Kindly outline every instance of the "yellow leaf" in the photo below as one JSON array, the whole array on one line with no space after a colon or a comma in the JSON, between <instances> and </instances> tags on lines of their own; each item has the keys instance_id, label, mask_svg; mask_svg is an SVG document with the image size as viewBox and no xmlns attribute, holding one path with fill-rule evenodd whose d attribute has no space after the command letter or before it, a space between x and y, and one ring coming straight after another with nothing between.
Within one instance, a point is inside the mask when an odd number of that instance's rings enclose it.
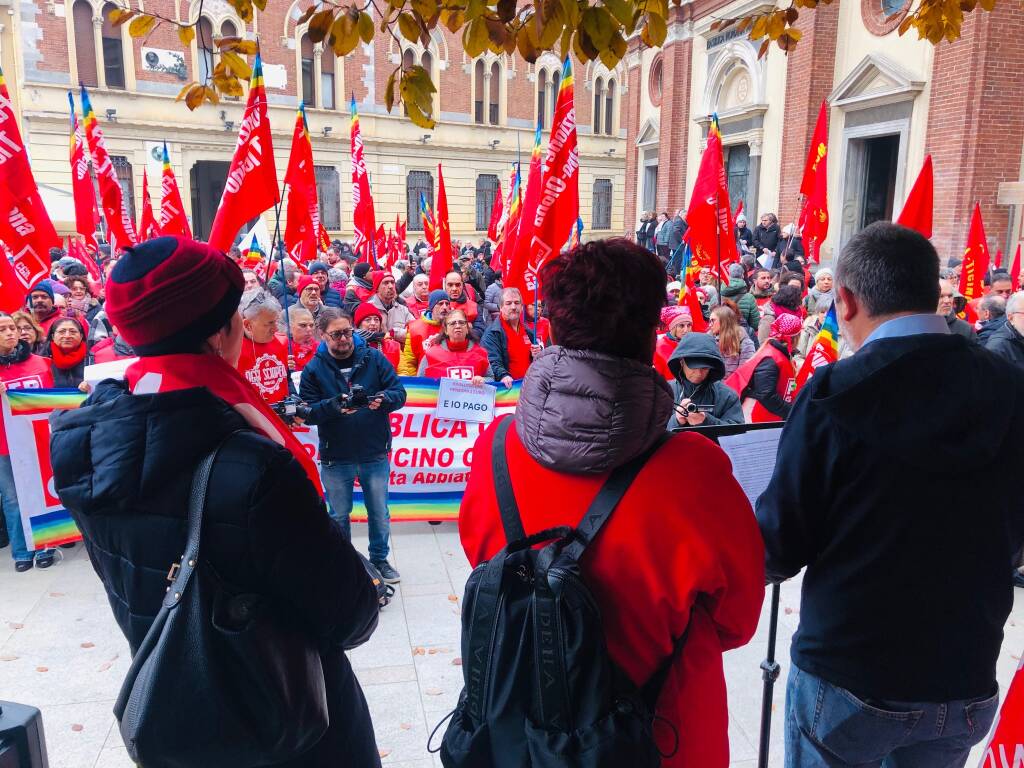
<instances>
[{"instance_id":1,"label":"yellow leaf","mask_svg":"<svg viewBox=\"0 0 1024 768\"><path fill-rule=\"evenodd\" d=\"M437 0L410 0L410 7L414 10L424 19L431 18L438 10L438 4Z\"/></svg>"},{"instance_id":2,"label":"yellow leaf","mask_svg":"<svg viewBox=\"0 0 1024 768\"><path fill-rule=\"evenodd\" d=\"M205 90L203 86L199 85L193 85L189 90L185 98L186 105L190 111L194 111L203 101Z\"/></svg>"},{"instance_id":3,"label":"yellow leaf","mask_svg":"<svg viewBox=\"0 0 1024 768\"><path fill-rule=\"evenodd\" d=\"M327 8L314 14L310 20L307 30L310 39L314 44L323 42L334 20L334 8Z\"/></svg>"},{"instance_id":4,"label":"yellow leaf","mask_svg":"<svg viewBox=\"0 0 1024 768\"><path fill-rule=\"evenodd\" d=\"M610 48L600 50L599 57L601 61L609 70L613 70L620 60Z\"/></svg>"},{"instance_id":5,"label":"yellow leaf","mask_svg":"<svg viewBox=\"0 0 1024 768\"><path fill-rule=\"evenodd\" d=\"M256 41L252 40L241 40L235 50L241 55L247 55L245 56L255 55L258 51L258 45Z\"/></svg>"},{"instance_id":6,"label":"yellow leaf","mask_svg":"<svg viewBox=\"0 0 1024 768\"><path fill-rule=\"evenodd\" d=\"M759 16L754 22L750 34L750 38L753 40L757 40L765 36L767 29L768 21L768 17L764 16Z\"/></svg>"},{"instance_id":7,"label":"yellow leaf","mask_svg":"<svg viewBox=\"0 0 1024 768\"><path fill-rule=\"evenodd\" d=\"M252 0L254 6L262 12L266 9L267 0Z\"/></svg>"},{"instance_id":8,"label":"yellow leaf","mask_svg":"<svg viewBox=\"0 0 1024 768\"><path fill-rule=\"evenodd\" d=\"M373 40L375 30L372 18L367 12L360 12L356 25L359 36L363 43L368 44Z\"/></svg>"},{"instance_id":9,"label":"yellow leaf","mask_svg":"<svg viewBox=\"0 0 1024 768\"><path fill-rule=\"evenodd\" d=\"M647 13L647 22L641 34L642 39L644 43L652 47L660 47L664 42L667 36L667 26L664 18L655 14Z\"/></svg>"},{"instance_id":10,"label":"yellow leaf","mask_svg":"<svg viewBox=\"0 0 1024 768\"><path fill-rule=\"evenodd\" d=\"M471 58L475 58L480 55L486 50L488 43L488 32L486 23L482 17L477 17L470 22L464 27L462 35L463 47L467 55Z\"/></svg>"},{"instance_id":11,"label":"yellow leaf","mask_svg":"<svg viewBox=\"0 0 1024 768\"><path fill-rule=\"evenodd\" d=\"M576 31L574 38L574 48L578 48L582 53L585 61L590 61L596 59L599 53L589 36L585 28L581 26Z\"/></svg>"},{"instance_id":12,"label":"yellow leaf","mask_svg":"<svg viewBox=\"0 0 1024 768\"><path fill-rule=\"evenodd\" d=\"M225 36L221 37L214 38L214 45L221 50L234 50L243 39L239 36Z\"/></svg>"},{"instance_id":13,"label":"yellow leaf","mask_svg":"<svg viewBox=\"0 0 1024 768\"><path fill-rule=\"evenodd\" d=\"M335 56L341 57L346 55L355 49L359 42L359 36L356 21L350 12L346 11L337 16L331 28L328 40Z\"/></svg>"},{"instance_id":14,"label":"yellow leaf","mask_svg":"<svg viewBox=\"0 0 1024 768\"><path fill-rule=\"evenodd\" d=\"M184 47L189 47L195 38L195 29L191 26L178 26L177 31L179 39Z\"/></svg>"},{"instance_id":15,"label":"yellow leaf","mask_svg":"<svg viewBox=\"0 0 1024 768\"><path fill-rule=\"evenodd\" d=\"M753 23L753 18L748 16L740 20L737 26L737 32L741 34L746 32L752 27Z\"/></svg>"},{"instance_id":16,"label":"yellow leaf","mask_svg":"<svg viewBox=\"0 0 1024 768\"><path fill-rule=\"evenodd\" d=\"M436 124L434 120L425 114L414 104L406 103L406 108L409 118L415 125L429 130L434 128Z\"/></svg>"},{"instance_id":17,"label":"yellow leaf","mask_svg":"<svg viewBox=\"0 0 1024 768\"><path fill-rule=\"evenodd\" d=\"M446 9L441 11L441 22L453 33L458 33L465 23L465 13L461 10L450 10Z\"/></svg>"},{"instance_id":18,"label":"yellow leaf","mask_svg":"<svg viewBox=\"0 0 1024 768\"><path fill-rule=\"evenodd\" d=\"M519 30L516 36L517 45L519 52L523 59L529 63L535 63L539 56L539 52L537 48L535 36L531 36L531 31L534 27L533 23L528 21Z\"/></svg>"},{"instance_id":19,"label":"yellow leaf","mask_svg":"<svg viewBox=\"0 0 1024 768\"><path fill-rule=\"evenodd\" d=\"M782 35L785 30L785 18L783 12L772 13L768 18L767 29L767 34L770 39L776 39Z\"/></svg>"},{"instance_id":20,"label":"yellow leaf","mask_svg":"<svg viewBox=\"0 0 1024 768\"><path fill-rule=\"evenodd\" d=\"M614 27L608 12L601 8L591 7L584 11L582 17L582 26L593 45L598 50L605 48L609 44Z\"/></svg>"},{"instance_id":21,"label":"yellow leaf","mask_svg":"<svg viewBox=\"0 0 1024 768\"><path fill-rule=\"evenodd\" d=\"M789 37L794 43L799 41L802 37L802 32L799 28L791 27L785 30L785 35Z\"/></svg>"},{"instance_id":22,"label":"yellow leaf","mask_svg":"<svg viewBox=\"0 0 1024 768\"><path fill-rule=\"evenodd\" d=\"M617 61L621 61L626 56L627 50L627 44L623 36L620 31L616 30L611 39L609 46L610 50L614 53Z\"/></svg>"},{"instance_id":23,"label":"yellow leaf","mask_svg":"<svg viewBox=\"0 0 1024 768\"><path fill-rule=\"evenodd\" d=\"M899 35L902 36L910 29L913 24L915 20L913 16L907 16L900 24L898 30Z\"/></svg>"},{"instance_id":24,"label":"yellow leaf","mask_svg":"<svg viewBox=\"0 0 1024 768\"><path fill-rule=\"evenodd\" d=\"M296 19L296 25L299 26L306 24L316 11L316 6L314 5L305 9L301 15Z\"/></svg>"},{"instance_id":25,"label":"yellow leaf","mask_svg":"<svg viewBox=\"0 0 1024 768\"><path fill-rule=\"evenodd\" d=\"M251 68L242 57L236 53L229 51L223 51L221 54L221 61L233 72L235 76L248 81L252 74Z\"/></svg>"},{"instance_id":26,"label":"yellow leaf","mask_svg":"<svg viewBox=\"0 0 1024 768\"><path fill-rule=\"evenodd\" d=\"M155 27L157 20L154 16L140 15L134 18L129 25L129 33L131 37L136 38L144 37L150 33Z\"/></svg>"},{"instance_id":27,"label":"yellow leaf","mask_svg":"<svg viewBox=\"0 0 1024 768\"><path fill-rule=\"evenodd\" d=\"M129 20L138 14L133 10L119 8L115 7L107 14L107 18L113 26L117 27L122 25Z\"/></svg>"},{"instance_id":28,"label":"yellow leaf","mask_svg":"<svg viewBox=\"0 0 1024 768\"><path fill-rule=\"evenodd\" d=\"M209 86L203 86L203 95L206 100L215 105L220 103L220 99L219 96L214 88Z\"/></svg>"},{"instance_id":29,"label":"yellow leaf","mask_svg":"<svg viewBox=\"0 0 1024 768\"><path fill-rule=\"evenodd\" d=\"M547 15L543 17L538 35L538 44L541 49L550 49L560 37L565 27L565 21L561 4L556 0L550 0L545 9ZM601 12L607 19L607 14L602 11Z\"/></svg>"},{"instance_id":30,"label":"yellow leaf","mask_svg":"<svg viewBox=\"0 0 1024 768\"><path fill-rule=\"evenodd\" d=\"M397 20L400 32L406 39L412 42L417 42L420 36L420 27L411 13L404 12L399 15Z\"/></svg>"},{"instance_id":31,"label":"yellow leaf","mask_svg":"<svg viewBox=\"0 0 1024 768\"><path fill-rule=\"evenodd\" d=\"M391 74L387 82L385 92L385 102L387 110L390 114L394 106L395 99L396 77L399 70L395 69Z\"/></svg>"},{"instance_id":32,"label":"yellow leaf","mask_svg":"<svg viewBox=\"0 0 1024 768\"><path fill-rule=\"evenodd\" d=\"M234 9L241 19L247 23L252 21L254 17L253 10L253 4L251 0L228 0L229 5Z\"/></svg>"},{"instance_id":33,"label":"yellow leaf","mask_svg":"<svg viewBox=\"0 0 1024 768\"><path fill-rule=\"evenodd\" d=\"M996 0L980 0L980 5L985 11L990 12L994 9Z\"/></svg>"},{"instance_id":34,"label":"yellow leaf","mask_svg":"<svg viewBox=\"0 0 1024 768\"><path fill-rule=\"evenodd\" d=\"M189 83L184 86L176 97L175 101L180 101L185 98L188 93L197 85L194 81Z\"/></svg>"},{"instance_id":35,"label":"yellow leaf","mask_svg":"<svg viewBox=\"0 0 1024 768\"><path fill-rule=\"evenodd\" d=\"M470 21L475 19L487 12L487 4L486 0L468 0L465 10L466 19Z\"/></svg>"}]
</instances>

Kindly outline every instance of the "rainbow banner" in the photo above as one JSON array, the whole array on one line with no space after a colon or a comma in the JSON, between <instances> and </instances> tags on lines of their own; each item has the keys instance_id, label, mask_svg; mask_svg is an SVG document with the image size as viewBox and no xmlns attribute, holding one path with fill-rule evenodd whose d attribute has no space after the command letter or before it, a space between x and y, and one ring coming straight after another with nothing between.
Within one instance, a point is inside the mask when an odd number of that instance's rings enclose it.
<instances>
[{"instance_id":1,"label":"rainbow banner","mask_svg":"<svg viewBox=\"0 0 1024 768\"><path fill-rule=\"evenodd\" d=\"M8 390L3 398L3 421L8 441L27 548L31 550L51 548L61 544L80 540L81 536L70 515L57 496L50 462L49 443L49 415L55 411L77 408L87 396L76 390L60 389Z\"/></svg>"}]
</instances>

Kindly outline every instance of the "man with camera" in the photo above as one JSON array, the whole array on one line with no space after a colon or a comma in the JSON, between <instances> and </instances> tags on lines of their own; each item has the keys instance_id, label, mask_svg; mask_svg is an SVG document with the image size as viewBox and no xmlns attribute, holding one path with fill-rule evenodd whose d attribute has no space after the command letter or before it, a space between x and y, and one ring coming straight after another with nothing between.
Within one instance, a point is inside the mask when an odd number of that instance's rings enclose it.
<instances>
[{"instance_id":1,"label":"man with camera","mask_svg":"<svg viewBox=\"0 0 1024 768\"><path fill-rule=\"evenodd\" d=\"M401 579L398 571L388 563L390 529L388 499L391 436L389 413L404 407L406 392L394 369L381 352L368 346L354 335L353 319L341 309L325 308L318 319L318 327L323 338L315 356L307 364L301 373L300 396L309 407L306 423L318 425L322 481L330 503L332 516L340 523L346 536L351 537L349 519L353 504L353 484L358 477L368 515L369 531L369 557L387 583L396 583Z\"/></svg>"},{"instance_id":2,"label":"man with camera","mask_svg":"<svg viewBox=\"0 0 1024 768\"><path fill-rule=\"evenodd\" d=\"M735 392L721 381L725 374L725 364L718 346L713 337L703 333L688 333L681 338L666 364L676 380L671 383L676 410L669 419L667 428L671 430L681 427L732 424L743 424L744 418L739 399Z\"/></svg>"}]
</instances>

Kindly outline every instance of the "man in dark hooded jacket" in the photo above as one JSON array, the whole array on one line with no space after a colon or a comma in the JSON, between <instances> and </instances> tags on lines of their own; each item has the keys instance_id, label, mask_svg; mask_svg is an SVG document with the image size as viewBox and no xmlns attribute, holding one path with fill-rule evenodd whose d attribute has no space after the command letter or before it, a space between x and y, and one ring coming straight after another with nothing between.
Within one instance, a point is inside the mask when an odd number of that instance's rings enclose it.
<instances>
[{"instance_id":1,"label":"man in dark hooded jacket","mask_svg":"<svg viewBox=\"0 0 1024 768\"><path fill-rule=\"evenodd\" d=\"M676 380L671 384L676 411L669 419L667 427L670 431L680 426L709 426L725 424L743 424L744 418L738 395L733 390L722 383L725 373L724 359L714 338L704 333L688 333L681 338L668 362L669 369ZM691 403L702 409L695 412L686 412L686 406Z\"/></svg>"}]
</instances>

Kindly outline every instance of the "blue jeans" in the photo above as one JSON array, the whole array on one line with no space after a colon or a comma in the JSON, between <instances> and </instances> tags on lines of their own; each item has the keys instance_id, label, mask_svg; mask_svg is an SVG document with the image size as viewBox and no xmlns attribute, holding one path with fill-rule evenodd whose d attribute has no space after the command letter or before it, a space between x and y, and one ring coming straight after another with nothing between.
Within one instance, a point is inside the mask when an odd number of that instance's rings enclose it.
<instances>
[{"instance_id":1,"label":"blue jeans","mask_svg":"<svg viewBox=\"0 0 1024 768\"><path fill-rule=\"evenodd\" d=\"M985 737L994 719L998 705L998 693L977 699L937 703L929 702L863 701L850 692L800 669L794 665L789 676L786 693L785 768L963 768L974 745ZM936 674L955 674L955 670L935 670Z\"/></svg>"},{"instance_id":2,"label":"blue jeans","mask_svg":"<svg viewBox=\"0 0 1024 768\"><path fill-rule=\"evenodd\" d=\"M52 552L52 550L44 550L34 553L27 549L13 474L11 456L0 456L0 503L2 507L10 542L11 553L15 562L32 561L35 555Z\"/></svg>"},{"instance_id":3,"label":"blue jeans","mask_svg":"<svg viewBox=\"0 0 1024 768\"><path fill-rule=\"evenodd\" d=\"M377 461L353 463L322 462L321 475L331 508L331 516L340 523L346 537L351 539L350 516L352 510L354 481L358 476L368 517L369 533L369 559L373 562L385 561L389 553L390 517L388 505L388 492L390 469L389 461L386 457Z\"/></svg>"}]
</instances>

